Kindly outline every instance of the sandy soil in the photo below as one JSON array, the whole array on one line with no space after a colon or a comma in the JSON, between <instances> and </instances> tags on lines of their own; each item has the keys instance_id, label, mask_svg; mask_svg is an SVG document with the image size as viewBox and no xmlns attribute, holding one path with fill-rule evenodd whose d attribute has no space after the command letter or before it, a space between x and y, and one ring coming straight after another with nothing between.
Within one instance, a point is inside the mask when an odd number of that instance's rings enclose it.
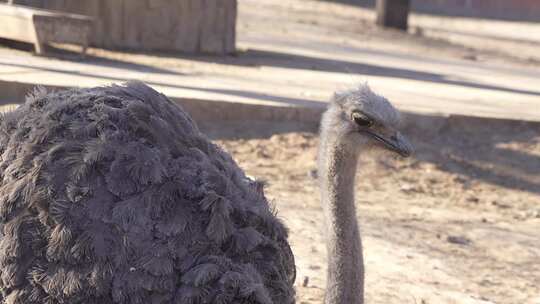
<instances>
[{"instance_id":1,"label":"sandy soil","mask_svg":"<svg viewBox=\"0 0 540 304\"><path fill-rule=\"evenodd\" d=\"M413 158L401 159L393 155L371 151L362 157L357 180L357 213L361 223L364 241L367 272L367 303L507 303L540 304L540 136L539 127L517 126L499 128L495 135L489 128L476 128L472 131L459 126L445 129L423 138L413 138L417 151ZM321 210L315 174L315 158L318 139L316 134L307 132L288 132L272 135L284 129L271 125L259 126L249 123L228 128L206 129L207 133L232 154L250 176L268 181L267 194L292 232L290 239L296 258L298 303L322 303L325 283L325 252Z\"/></svg>"}]
</instances>

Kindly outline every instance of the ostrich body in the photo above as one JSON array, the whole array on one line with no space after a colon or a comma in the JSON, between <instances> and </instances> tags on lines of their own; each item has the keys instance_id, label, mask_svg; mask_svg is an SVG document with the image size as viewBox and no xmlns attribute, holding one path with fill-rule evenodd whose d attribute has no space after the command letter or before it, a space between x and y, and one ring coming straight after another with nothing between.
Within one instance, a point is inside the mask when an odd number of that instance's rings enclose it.
<instances>
[{"instance_id":1,"label":"ostrich body","mask_svg":"<svg viewBox=\"0 0 540 304\"><path fill-rule=\"evenodd\" d=\"M366 84L357 89L337 94L324 114L321 123L321 141L319 151L318 165L321 194L321 201L325 217L328 263L327 285L325 299L325 304L362 304L364 299L364 272L362 248L354 204L354 187L358 156L362 151L372 148L385 148L398 153L403 156L408 156L412 150L411 144L398 132L399 114L385 98L372 92Z\"/></svg>"},{"instance_id":2,"label":"ostrich body","mask_svg":"<svg viewBox=\"0 0 540 304\"><path fill-rule=\"evenodd\" d=\"M1 118L0 134L0 303L19 304L93 303L97 304L118 303L134 304L165 303L193 304L204 303L235 303L286 304L294 302L294 260L287 242L287 231L271 210L258 184L248 179L228 154L205 138L188 115L165 97L142 83L133 82L128 85L66 91L55 93L37 92L20 107Z\"/></svg>"}]
</instances>

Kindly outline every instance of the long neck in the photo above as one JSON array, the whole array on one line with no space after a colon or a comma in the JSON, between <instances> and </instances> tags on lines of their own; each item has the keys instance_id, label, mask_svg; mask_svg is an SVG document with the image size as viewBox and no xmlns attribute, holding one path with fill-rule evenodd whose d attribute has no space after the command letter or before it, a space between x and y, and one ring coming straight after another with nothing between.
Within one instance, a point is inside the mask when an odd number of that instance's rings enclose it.
<instances>
[{"instance_id":1,"label":"long neck","mask_svg":"<svg viewBox=\"0 0 540 304\"><path fill-rule=\"evenodd\" d=\"M349 149L337 139L329 142L330 136L324 133L320 135L322 139L319 155L319 174L321 190L321 200L325 218L327 243L328 265L327 286L325 300L325 304L362 304L364 292L364 271L362 247L355 210L354 199L354 183L357 164L357 153Z\"/></svg>"}]
</instances>

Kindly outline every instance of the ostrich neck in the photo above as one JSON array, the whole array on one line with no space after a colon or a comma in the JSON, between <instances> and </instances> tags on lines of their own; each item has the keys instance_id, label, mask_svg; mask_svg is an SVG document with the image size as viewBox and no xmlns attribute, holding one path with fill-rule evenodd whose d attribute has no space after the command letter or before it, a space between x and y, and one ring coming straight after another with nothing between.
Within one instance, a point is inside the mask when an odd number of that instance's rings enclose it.
<instances>
[{"instance_id":1,"label":"ostrich neck","mask_svg":"<svg viewBox=\"0 0 540 304\"><path fill-rule=\"evenodd\" d=\"M325 304L363 304L363 294L364 274L362 248L356 217L354 201L354 183L358 157L356 153L338 141L332 142L327 141L322 144L319 159L319 176L321 184L321 200L324 212L326 228L328 264L327 286L325 300ZM323 134L322 138L329 138Z\"/></svg>"}]
</instances>

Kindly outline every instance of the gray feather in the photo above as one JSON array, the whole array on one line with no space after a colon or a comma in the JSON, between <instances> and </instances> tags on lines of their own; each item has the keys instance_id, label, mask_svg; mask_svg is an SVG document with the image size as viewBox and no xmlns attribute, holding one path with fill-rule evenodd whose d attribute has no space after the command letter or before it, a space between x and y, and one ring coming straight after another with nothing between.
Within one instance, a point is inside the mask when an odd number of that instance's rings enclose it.
<instances>
[{"instance_id":1,"label":"gray feather","mask_svg":"<svg viewBox=\"0 0 540 304\"><path fill-rule=\"evenodd\" d=\"M0 286L0 303L50 304L67 303L116 303L172 303L193 304L212 303L289 304L294 302L294 261L287 243L287 230L276 217L259 187L249 181L230 156L208 140L185 111L162 95L140 82L132 82L125 85L47 93L40 89L31 94L24 105L0 117Z\"/></svg>"}]
</instances>

